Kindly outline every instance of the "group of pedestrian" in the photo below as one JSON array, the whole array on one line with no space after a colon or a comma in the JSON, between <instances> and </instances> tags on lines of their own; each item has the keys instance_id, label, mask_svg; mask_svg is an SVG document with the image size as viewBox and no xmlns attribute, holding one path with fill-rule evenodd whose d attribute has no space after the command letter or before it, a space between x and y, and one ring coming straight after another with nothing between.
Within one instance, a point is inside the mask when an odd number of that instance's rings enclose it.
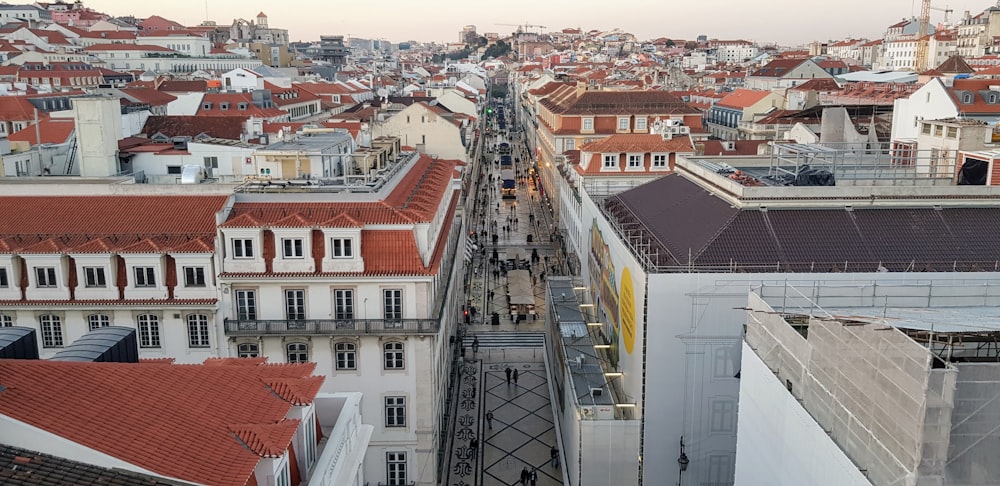
<instances>
[{"instance_id":1,"label":"group of pedestrian","mask_svg":"<svg viewBox=\"0 0 1000 486\"><path fill-rule=\"evenodd\" d=\"M524 467L521 472L519 484L526 486L536 486L538 478L537 468L531 468L530 470L526 467Z\"/></svg>"},{"instance_id":2,"label":"group of pedestrian","mask_svg":"<svg viewBox=\"0 0 1000 486\"><path fill-rule=\"evenodd\" d=\"M516 388L518 381L519 376L519 372L517 369L513 369L508 366L505 370L507 385L510 385L513 377L513 382Z\"/></svg>"}]
</instances>

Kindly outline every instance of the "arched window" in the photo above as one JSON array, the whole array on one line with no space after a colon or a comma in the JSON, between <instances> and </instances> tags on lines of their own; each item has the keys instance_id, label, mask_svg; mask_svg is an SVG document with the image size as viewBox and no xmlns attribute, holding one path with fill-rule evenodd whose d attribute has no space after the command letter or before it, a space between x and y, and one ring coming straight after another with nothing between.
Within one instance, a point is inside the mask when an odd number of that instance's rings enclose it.
<instances>
[{"instance_id":1,"label":"arched window","mask_svg":"<svg viewBox=\"0 0 1000 486\"><path fill-rule=\"evenodd\" d=\"M340 342L335 344L336 366L336 370L356 370L356 344L347 342Z\"/></svg>"},{"instance_id":2,"label":"arched window","mask_svg":"<svg viewBox=\"0 0 1000 486\"><path fill-rule=\"evenodd\" d=\"M286 357L288 363L304 363L309 362L308 349L308 344L299 342L297 343L290 343L286 345Z\"/></svg>"},{"instance_id":3,"label":"arched window","mask_svg":"<svg viewBox=\"0 0 1000 486\"><path fill-rule=\"evenodd\" d=\"M110 317L105 314L92 314L87 316L89 329L91 331L98 329L102 327L106 327L110 326Z\"/></svg>"},{"instance_id":4,"label":"arched window","mask_svg":"<svg viewBox=\"0 0 1000 486\"><path fill-rule=\"evenodd\" d=\"M257 343L241 343L237 345L238 358L254 358L259 356L259 347Z\"/></svg>"},{"instance_id":5,"label":"arched window","mask_svg":"<svg viewBox=\"0 0 1000 486\"><path fill-rule=\"evenodd\" d=\"M383 344L384 352L384 369L404 369L404 347L403 343L394 341Z\"/></svg>"}]
</instances>

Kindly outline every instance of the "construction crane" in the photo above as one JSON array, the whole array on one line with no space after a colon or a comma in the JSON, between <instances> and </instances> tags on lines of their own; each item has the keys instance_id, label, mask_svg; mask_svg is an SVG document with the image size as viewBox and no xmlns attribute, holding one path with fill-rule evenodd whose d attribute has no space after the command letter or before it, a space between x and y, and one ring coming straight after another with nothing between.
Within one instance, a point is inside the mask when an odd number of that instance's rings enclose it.
<instances>
[{"instance_id":1,"label":"construction crane","mask_svg":"<svg viewBox=\"0 0 1000 486\"><path fill-rule=\"evenodd\" d=\"M528 24L529 23L519 24L513 24L497 23L493 25L509 26L513 26L518 28L518 33L523 32L527 33L528 27L536 28L540 29L539 33L541 33L541 29L546 29L547 27L542 25Z\"/></svg>"},{"instance_id":2,"label":"construction crane","mask_svg":"<svg viewBox=\"0 0 1000 486\"><path fill-rule=\"evenodd\" d=\"M930 28L930 20L931 0L921 0L921 6L918 29L917 46L914 64L914 70L919 73L927 70L929 41L928 36Z\"/></svg>"},{"instance_id":3,"label":"construction crane","mask_svg":"<svg viewBox=\"0 0 1000 486\"><path fill-rule=\"evenodd\" d=\"M931 6L930 9L933 10L939 11L944 13L944 17L943 21L946 25L947 23L949 18L949 14L954 12L954 10L950 8L947 4L944 8L936 7Z\"/></svg>"}]
</instances>

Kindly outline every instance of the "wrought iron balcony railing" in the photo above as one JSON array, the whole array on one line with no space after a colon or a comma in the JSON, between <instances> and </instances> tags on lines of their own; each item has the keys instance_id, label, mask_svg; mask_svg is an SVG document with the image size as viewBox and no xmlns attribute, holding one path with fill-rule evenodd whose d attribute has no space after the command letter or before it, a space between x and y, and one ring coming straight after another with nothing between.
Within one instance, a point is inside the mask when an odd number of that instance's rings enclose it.
<instances>
[{"instance_id":1,"label":"wrought iron balcony railing","mask_svg":"<svg viewBox=\"0 0 1000 486\"><path fill-rule=\"evenodd\" d=\"M224 323L226 336L292 335L348 335L369 334L384 335L407 334L437 334L440 328L440 321L436 319L315 319L297 320L258 320L226 319Z\"/></svg>"}]
</instances>

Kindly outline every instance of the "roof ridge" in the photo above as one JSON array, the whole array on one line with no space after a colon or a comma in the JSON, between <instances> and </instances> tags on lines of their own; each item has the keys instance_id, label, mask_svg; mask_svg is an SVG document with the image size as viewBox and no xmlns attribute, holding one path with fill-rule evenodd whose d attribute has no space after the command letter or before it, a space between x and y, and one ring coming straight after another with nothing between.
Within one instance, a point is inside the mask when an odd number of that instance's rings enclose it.
<instances>
[{"instance_id":1,"label":"roof ridge","mask_svg":"<svg viewBox=\"0 0 1000 486\"><path fill-rule=\"evenodd\" d=\"M286 419L274 423L254 424L238 424L228 426L229 430L242 445L252 452L261 457L274 458L283 456L300 422L298 419Z\"/></svg>"}]
</instances>

